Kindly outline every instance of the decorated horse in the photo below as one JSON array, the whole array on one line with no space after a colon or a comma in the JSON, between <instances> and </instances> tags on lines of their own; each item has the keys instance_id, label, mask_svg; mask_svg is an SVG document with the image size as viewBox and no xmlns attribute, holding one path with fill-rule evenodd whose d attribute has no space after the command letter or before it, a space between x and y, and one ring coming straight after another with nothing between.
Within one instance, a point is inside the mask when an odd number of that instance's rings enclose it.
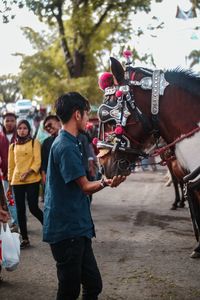
<instances>
[{"instance_id":1,"label":"decorated horse","mask_svg":"<svg viewBox=\"0 0 200 300\"><path fill-rule=\"evenodd\" d=\"M185 188L190 210L194 232L197 240L199 243L200 230L200 77L189 70L176 69L170 70L164 72L160 70L151 70L146 68L132 67L131 56L130 51L125 51L126 64L125 69L117 59L111 57L111 69L112 73L107 72L102 75L99 80L99 86L104 92L104 102L99 108L98 113L100 124L98 141L96 141L99 151L99 159L106 177L111 178L115 175L120 174L128 176L138 159L148 157L149 155L162 155L170 150L171 154L171 159L176 158L179 164L180 170L185 184ZM162 147L157 147L150 153L149 149L156 144L161 136L167 144ZM200 244L198 244L191 255L192 258L200 257Z\"/></svg>"}]
</instances>

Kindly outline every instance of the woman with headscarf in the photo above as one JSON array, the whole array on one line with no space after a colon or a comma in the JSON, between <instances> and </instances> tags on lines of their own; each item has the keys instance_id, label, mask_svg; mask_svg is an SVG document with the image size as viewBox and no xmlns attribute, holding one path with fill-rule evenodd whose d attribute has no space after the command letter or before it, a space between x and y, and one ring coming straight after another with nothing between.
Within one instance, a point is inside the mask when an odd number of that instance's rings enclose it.
<instances>
[{"instance_id":1,"label":"woman with headscarf","mask_svg":"<svg viewBox=\"0 0 200 300\"><path fill-rule=\"evenodd\" d=\"M10 145L9 149L8 166L8 180L14 191L15 198L17 209L17 213L20 231L22 239L21 244L21 248L25 248L30 246L27 229L26 210L25 199L27 199L28 204L30 212L43 224L43 213L38 204L39 189L41 177L40 173L41 159L41 149L39 141L32 139L31 132L31 128L29 122L26 120L21 120L17 125L17 138L15 143Z\"/></svg>"}]
</instances>

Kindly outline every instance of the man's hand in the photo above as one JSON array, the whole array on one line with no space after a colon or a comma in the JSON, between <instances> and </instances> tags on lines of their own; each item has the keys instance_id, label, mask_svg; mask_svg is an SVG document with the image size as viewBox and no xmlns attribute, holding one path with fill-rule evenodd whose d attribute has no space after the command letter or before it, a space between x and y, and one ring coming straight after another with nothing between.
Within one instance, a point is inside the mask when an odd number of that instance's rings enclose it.
<instances>
[{"instance_id":1,"label":"man's hand","mask_svg":"<svg viewBox=\"0 0 200 300\"><path fill-rule=\"evenodd\" d=\"M0 222L7 223L10 218L9 213L0 208Z\"/></svg>"},{"instance_id":2,"label":"man's hand","mask_svg":"<svg viewBox=\"0 0 200 300\"><path fill-rule=\"evenodd\" d=\"M113 179L104 179L104 180L108 185L108 186L112 187L116 187L122 183L124 180L125 182L126 176L118 175L116 176L114 176Z\"/></svg>"}]
</instances>

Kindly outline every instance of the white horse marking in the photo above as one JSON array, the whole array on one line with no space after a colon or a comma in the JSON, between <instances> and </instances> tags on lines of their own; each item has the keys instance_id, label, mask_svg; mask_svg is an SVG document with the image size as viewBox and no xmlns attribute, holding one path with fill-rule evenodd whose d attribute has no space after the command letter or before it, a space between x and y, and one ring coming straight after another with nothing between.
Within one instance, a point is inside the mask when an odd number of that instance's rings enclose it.
<instances>
[{"instance_id":1,"label":"white horse marking","mask_svg":"<svg viewBox=\"0 0 200 300\"><path fill-rule=\"evenodd\" d=\"M180 142L176 144L176 146L175 153L178 160L182 167L191 172L195 170L196 168L200 166L200 131L199 131L192 136L184 139ZM200 122L199 121L198 126L200 126Z\"/></svg>"}]
</instances>

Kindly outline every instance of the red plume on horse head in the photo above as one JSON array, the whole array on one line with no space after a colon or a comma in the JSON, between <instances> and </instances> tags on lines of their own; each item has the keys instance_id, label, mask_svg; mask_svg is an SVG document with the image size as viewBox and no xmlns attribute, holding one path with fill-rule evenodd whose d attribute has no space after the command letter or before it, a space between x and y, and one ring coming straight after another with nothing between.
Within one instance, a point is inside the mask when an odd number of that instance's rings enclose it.
<instances>
[{"instance_id":1,"label":"red plume on horse head","mask_svg":"<svg viewBox=\"0 0 200 300\"><path fill-rule=\"evenodd\" d=\"M99 78L99 82L98 80L99 87L103 90L105 90L107 87L111 87L114 83L114 79L112 73L108 72L103 73Z\"/></svg>"},{"instance_id":2,"label":"red plume on horse head","mask_svg":"<svg viewBox=\"0 0 200 300\"><path fill-rule=\"evenodd\" d=\"M132 51L130 50L126 50L123 52L123 56L127 59L132 57Z\"/></svg>"}]
</instances>

